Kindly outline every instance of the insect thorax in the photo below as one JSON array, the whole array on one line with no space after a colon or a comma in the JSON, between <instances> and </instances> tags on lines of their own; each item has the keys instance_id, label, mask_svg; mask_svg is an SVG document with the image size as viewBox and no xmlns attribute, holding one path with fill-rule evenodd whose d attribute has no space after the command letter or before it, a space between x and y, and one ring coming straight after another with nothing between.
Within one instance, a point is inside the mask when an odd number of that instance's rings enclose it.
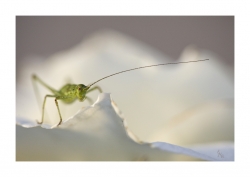
<instances>
[{"instance_id":1,"label":"insect thorax","mask_svg":"<svg viewBox=\"0 0 250 177\"><path fill-rule=\"evenodd\" d=\"M84 88L86 88L86 86L82 84L77 84L79 85L73 84L67 84L61 88L59 92L60 96L65 98L60 100L62 100L62 101L66 103L70 103L77 99L77 98L81 100L82 99L85 97L86 91L84 91Z\"/></svg>"}]
</instances>

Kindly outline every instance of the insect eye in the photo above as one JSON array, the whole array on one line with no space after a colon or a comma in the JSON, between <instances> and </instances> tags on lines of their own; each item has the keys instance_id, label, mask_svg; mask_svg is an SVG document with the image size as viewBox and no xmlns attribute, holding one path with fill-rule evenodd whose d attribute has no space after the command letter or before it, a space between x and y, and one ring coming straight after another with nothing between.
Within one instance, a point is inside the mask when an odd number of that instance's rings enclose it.
<instances>
[{"instance_id":1,"label":"insect eye","mask_svg":"<svg viewBox=\"0 0 250 177\"><path fill-rule=\"evenodd\" d=\"M80 91L81 89L79 86L78 90Z\"/></svg>"}]
</instances>

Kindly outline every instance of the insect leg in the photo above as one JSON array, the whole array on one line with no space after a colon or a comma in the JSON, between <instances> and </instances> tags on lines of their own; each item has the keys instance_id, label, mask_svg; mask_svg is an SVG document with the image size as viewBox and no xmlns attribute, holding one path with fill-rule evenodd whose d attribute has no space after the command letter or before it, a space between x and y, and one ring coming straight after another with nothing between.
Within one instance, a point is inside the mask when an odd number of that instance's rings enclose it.
<instances>
[{"instance_id":1,"label":"insect leg","mask_svg":"<svg viewBox=\"0 0 250 177\"><path fill-rule=\"evenodd\" d=\"M57 94L58 92L58 91L49 86L45 83L39 78L34 74L32 76L33 83L35 81L37 81L42 85L51 91L52 93Z\"/></svg>"},{"instance_id":2,"label":"insect leg","mask_svg":"<svg viewBox=\"0 0 250 177\"><path fill-rule=\"evenodd\" d=\"M99 86L96 86L92 88L87 91L87 93L91 92L95 90L98 90L101 94L102 90ZM86 96L85 95L85 99L87 99L92 105L93 101L91 98L90 98Z\"/></svg>"},{"instance_id":3,"label":"insect leg","mask_svg":"<svg viewBox=\"0 0 250 177\"><path fill-rule=\"evenodd\" d=\"M97 89L101 94L102 90L99 86L96 86L92 88L87 91L88 94L90 92Z\"/></svg>"},{"instance_id":4,"label":"insect leg","mask_svg":"<svg viewBox=\"0 0 250 177\"><path fill-rule=\"evenodd\" d=\"M60 120L57 126L59 126L62 122L62 118L59 107L57 99L59 98L57 97L56 96L55 101L58 111L60 118Z\"/></svg>"},{"instance_id":5,"label":"insect leg","mask_svg":"<svg viewBox=\"0 0 250 177\"><path fill-rule=\"evenodd\" d=\"M42 110L42 118L41 122L37 121L38 124L42 124L44 119L44 111L47 97L57 97L54 95L46 95L44 98L44 100Z\"/></svg>"},{"instance_id":6,"label":"insect leg","mask_svg":"<svg viewBox=\"0 0 250 177\"><path fill-rule=\"evenodd\" d=\"M91 98L90 98L86 96L85 95L85 99L89 101L89 103L91 103L92 105L93 101Z\"/></svg>"}]
</instances>

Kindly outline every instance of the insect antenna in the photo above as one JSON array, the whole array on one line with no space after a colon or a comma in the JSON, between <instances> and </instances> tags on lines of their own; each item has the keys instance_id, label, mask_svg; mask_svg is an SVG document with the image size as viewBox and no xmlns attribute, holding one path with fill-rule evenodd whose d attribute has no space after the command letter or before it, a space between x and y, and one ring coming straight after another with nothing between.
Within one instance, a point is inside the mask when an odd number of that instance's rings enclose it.
<instances>
[{"instance_id":1,"label":"insect antenna","mask_svg":"<svg viewBox=\"0 0 250 177\"><path fill-rule=\"evenodd\" d=\"M115 73L102 78L98 80L87 86L89 88L98 82L112 76L120 74L126 72L134 70L142 69L144 68L157 66L166 65L181 64L195 62L199 62L208 60L210 59L204 59L202 60L188 61L178 62L168 63L158 64L146 66L139 67L126 70Z\"/></svg>"}]
</instances>

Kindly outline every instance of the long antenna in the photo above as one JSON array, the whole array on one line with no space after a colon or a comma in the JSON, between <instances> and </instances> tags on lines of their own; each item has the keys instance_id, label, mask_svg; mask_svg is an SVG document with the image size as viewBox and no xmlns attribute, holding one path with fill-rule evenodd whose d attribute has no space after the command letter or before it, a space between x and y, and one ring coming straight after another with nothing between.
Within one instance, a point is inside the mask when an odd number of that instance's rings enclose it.
<instances>
[{"instance_id":1,"label":"long antenna","mask_svg":"<svg viewBox=\"0 0 250 177\"><path fill-rule=\"evenodd\" d=\"M183 62L167 63L152 65L140 67L135 68L127 70L126 70L112 74L102 78L96 81L88 86L87 87L89 88L98 82L109 77L116 75L121 73L130 71L144 68L157 66L164 65L179 64L187 63L196 62L205 61L210 59L204 59L202 60L189 61Z\"/></svg>"}]
</instances>

